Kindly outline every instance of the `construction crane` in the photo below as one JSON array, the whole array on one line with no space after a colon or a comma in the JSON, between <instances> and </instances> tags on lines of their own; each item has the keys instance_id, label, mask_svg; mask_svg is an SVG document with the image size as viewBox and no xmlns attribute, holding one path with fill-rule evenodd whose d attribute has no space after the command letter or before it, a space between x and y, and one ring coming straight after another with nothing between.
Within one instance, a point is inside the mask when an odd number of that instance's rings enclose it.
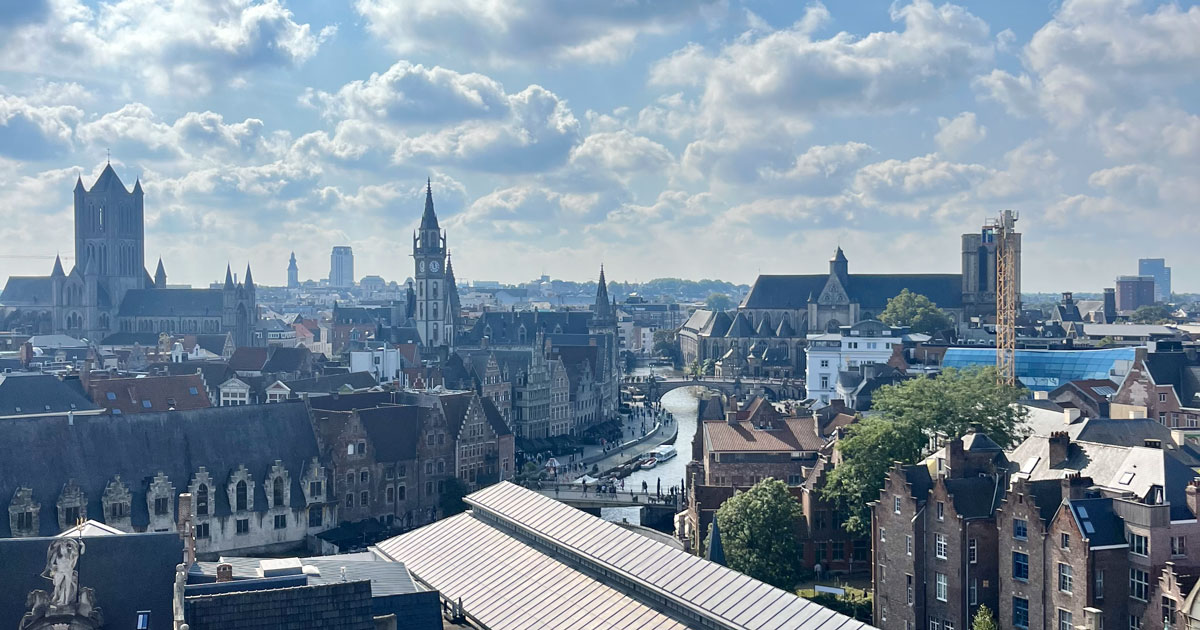
<instances>
[{"instance_id":1,"label":"construction crane","mask_svg":"<svg viewBox=\"0 0 1200 630\"><path fill-rule=\"evenodd\" d=\"M1016 253L1017 239L1014 226L1019 216L1011 210L1004 210L999 218L987 220L983 230L984 240L995 242L996 268L995 294L996 298L996 355L997 377L998 383L1012 386L1016 384L1015 362L1016 342L1016 322L1018 307L1017 257Z\"/></svg>"}]
</instances>

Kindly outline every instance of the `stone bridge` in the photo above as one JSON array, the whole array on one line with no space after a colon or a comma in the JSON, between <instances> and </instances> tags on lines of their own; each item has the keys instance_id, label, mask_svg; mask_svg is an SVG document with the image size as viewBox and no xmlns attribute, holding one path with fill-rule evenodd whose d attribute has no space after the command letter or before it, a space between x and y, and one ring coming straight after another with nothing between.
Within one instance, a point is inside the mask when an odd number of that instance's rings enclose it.
<instances>
[{"instance_id":1,"label":"stone bridge","mask_svg":"<svg viewBox=\"0 0 1200 630\"><path fill-rule=\"evenodd\" d=\"M544 486L535 490L543 495L580 509L589 510L597 510L603 508L624 508L629 507L666 509L674 512L680 510L679 495L664 494L660 497L653 493L645 493L627 490L614 493L597 493L594 486L589 486L585 492L581 484L557 484Z\"/></svg>"},{"instance_id":2,"label":"stone bridge","mask_svg":"<svg viewBox=\"0 0 1200 630\"><path fill-rule=\"evenodd\" d=\"M735 379L705 377L701 379L685 378L656 378L652 380L634 381L627 378L622 384L631 385L650 400L656 402L667 392L686 387L702 387L728 394L738 392L747 394L753 391L762 390L769 400L803 399L805 395L805 389L802 381L774 379Z\"/></svg>"}]
</instances>

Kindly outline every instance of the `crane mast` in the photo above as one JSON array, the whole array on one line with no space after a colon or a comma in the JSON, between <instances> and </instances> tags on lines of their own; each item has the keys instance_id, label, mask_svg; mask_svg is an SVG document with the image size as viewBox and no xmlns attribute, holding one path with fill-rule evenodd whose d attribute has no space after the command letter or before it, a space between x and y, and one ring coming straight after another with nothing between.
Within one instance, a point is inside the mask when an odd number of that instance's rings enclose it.
<instances>
[{"instance_id":1,"label":"crane mast","mask_svg":"<svg viewBox=\"0 0 1200 630\"><path fill-rule=\"evenodd\" d=\"M1018 308L1016 246L1015 224L1018 217L1012 210L1004 210L999 218L988 221L984 227L984 238L994 239L996 256L996 354L997 378L1001 384L1016 385L1015 361L1016 341L1016 320Z\"/></svg>"}]
</instances>

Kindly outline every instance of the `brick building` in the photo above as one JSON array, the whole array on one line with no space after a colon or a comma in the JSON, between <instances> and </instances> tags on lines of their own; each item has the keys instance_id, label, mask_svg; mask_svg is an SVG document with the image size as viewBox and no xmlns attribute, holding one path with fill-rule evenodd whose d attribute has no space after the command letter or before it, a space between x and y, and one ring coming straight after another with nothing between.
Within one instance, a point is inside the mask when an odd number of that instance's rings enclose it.
<instances>
[{"instance_id":1,"label":"brick building","mask_svg":"<svg viewBox=\"0 0 1200 630\"><path fill-rule=\"evenodd\" d=\"M1144 411L1146 417L1156 419L1163 425L1173 428L1200 428L1200 359L1195 346L1175 341L1148 342L1147 348L1138 348L1133 366L1112 399L1111 412L1114 417L1134 417Z\"/></svg>"}]
</instances>

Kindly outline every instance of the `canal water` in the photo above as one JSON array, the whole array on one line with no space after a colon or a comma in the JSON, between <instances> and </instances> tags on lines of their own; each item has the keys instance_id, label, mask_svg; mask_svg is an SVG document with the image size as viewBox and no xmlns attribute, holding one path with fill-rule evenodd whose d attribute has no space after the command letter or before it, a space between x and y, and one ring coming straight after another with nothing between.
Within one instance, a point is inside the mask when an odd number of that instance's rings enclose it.
<instances>
[{"instance_id":1,"label":"canal water","mask_svg":"<svg viewBox=\"0 0 1200 630\"><path fill-rule=\"evenodd\" d=\"M697 426L701 388L678 388L663 395L662 406L673 414L678 426L678 433L674 445L677 450L677 456L649 470L638 470L625 479L625 489L634 488L640 491L642 482L646 482L651 493L655 492L660 479L664 494L673 485L682 487L685 476L685 468L691 457L691 446ZM613 521L625 520L631 523L640 524L640 512L638 508L607 508L602 511L602 518ZM649 374L649 369L641 368L633 374L643 376ZM666 375L667 371L660 368L655 368L655 374Z\"/></svg>"}]
</instances>

